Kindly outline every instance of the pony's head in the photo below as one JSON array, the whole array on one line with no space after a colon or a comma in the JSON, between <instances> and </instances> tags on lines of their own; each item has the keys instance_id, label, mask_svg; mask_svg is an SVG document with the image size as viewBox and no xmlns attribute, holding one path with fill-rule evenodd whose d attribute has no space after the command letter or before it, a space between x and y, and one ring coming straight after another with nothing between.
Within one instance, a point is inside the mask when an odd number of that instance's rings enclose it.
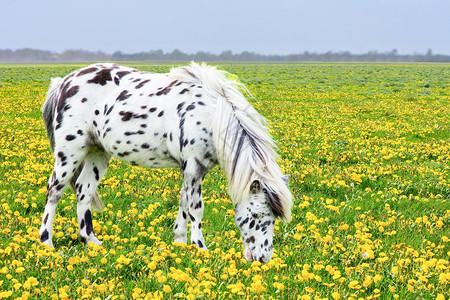
<instances>
[{"instance_id":1,"label":"pony's head","mask_svg":"<svg viewBox=\"0 0 450 300\"><path fill-rule=\"evenodd\" d=\"M292 195L287 186L288 176L284 176L281 169L277 163L278 156L275 149L275 143L270 134L264 117L257 112L245 98L240 90L248 91L244 85L231 78L230 74L210 68L201 67L193 64L187 74L196 74L194 78L201 78L202 85L206 92L216 100L215 114L212 118L212 134L216 157L218 162L226 174L229 182L229 193L235 206L236 223L240 230L245 249L245 258L249 261L257 260L263 262L269 262L273 253L272 237L276 217L289 222L292 205Z\"/></svg>"},{"instance_id":2,"label":"pony's head","mask_svg":"<svg viewBox=\"0 0 450 300\"><path fill-rule=\"evenodd\" d=\"M235 206L235 211L236 223L240 230L245 250L245 257L247 261L251 261L270 262L273 252L273 230L277 216L286 220L291 217L283 214L282 203L279 203L279 198L271 191L266 188L263 183L258 180L254 180L250 186L250 191L248 199L244 199ZM283 180L287 186L289 176L283 176Z\"/></svg>"}]
</instances>

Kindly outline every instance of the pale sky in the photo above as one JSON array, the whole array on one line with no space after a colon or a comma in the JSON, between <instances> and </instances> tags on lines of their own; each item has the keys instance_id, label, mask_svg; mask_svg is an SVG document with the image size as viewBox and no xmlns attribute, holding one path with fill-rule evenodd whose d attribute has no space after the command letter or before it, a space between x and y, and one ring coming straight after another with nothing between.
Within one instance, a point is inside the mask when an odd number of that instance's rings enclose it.
<instances>
[{"instance_id":1,"label":"pale sky","mask_svg":"<svg viewBox=\"0 0 450 300\"><path fill-rule=\"evenodd\" d=\"M112 53L118 50L129 53L161 49L168 52L178 49L187 53L202 51L218 54L226 49L239 53L244 50L264 54L294 54L306 51L322 53L329 51L349 51L357 55L373 50L386 52L396 48L400 54L426 53L427 49L432 49L435 54L450 54L450 0L271 0L230 0L226 1L188 0L146 0L0 0L0 49L10 49L31 48L61 52L68 49L80 49Z\"/></svg>"}]
</instances>

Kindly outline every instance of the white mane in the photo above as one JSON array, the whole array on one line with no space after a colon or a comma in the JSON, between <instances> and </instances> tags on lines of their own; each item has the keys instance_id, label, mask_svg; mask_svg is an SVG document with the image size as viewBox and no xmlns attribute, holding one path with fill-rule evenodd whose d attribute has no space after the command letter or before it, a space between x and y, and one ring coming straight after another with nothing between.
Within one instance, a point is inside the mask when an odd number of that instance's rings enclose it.
<instances>
[{"instance_id":1,"label":"white mane","mask_svg":"<svg viewBox=\"0 0 450 300\"><path fill-rule=\"evenodd\" d=\"M229 182L229 192L234 203L238 203L248 198L251 183L255 180L259 180L268 193L274 212L284 220L290 220L290 214L292 203L292 195L282 179L283 175L276 161L277 157L274 142L268 132L265 119L249 104L239 89L247 90L244 85L238 82L228 73L209 66L192 63L189 67L182 67L171 70L171 76L185 82L201 83L203 88L212 98L217 100L215 113L212 124L213 139L219 163L227 175Z\"/></svg>"}]
</instances>

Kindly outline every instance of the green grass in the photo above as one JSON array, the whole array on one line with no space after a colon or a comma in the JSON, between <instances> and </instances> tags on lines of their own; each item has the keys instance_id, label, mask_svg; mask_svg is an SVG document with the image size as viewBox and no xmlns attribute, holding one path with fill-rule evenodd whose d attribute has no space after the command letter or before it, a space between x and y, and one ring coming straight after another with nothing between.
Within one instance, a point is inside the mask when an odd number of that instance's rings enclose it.
<instances>
[{"instance_id":1,"label":"green grass","mask_svg":"<svg viewBox=\"0 0 450 300\"><path fill-rule=\"evenodd\" d=\"M449 274L450 124L450 70L447 65L417 64L221 64L221 68L238 75L257 99L249 101L268 119L279 148L280 166L291 175L290 187L295 198L292 221L288 224L277 223L274 238L275 256L269 264L246 263L238 230L234 223L233 206L227 192L227 179L219 168L214 168L202 183L205 206L203 229L208 251L172 244L172 229L178 207L179 190L182 183L180 170L146 170L113 160L98 189L106 206L103 212L94 214L94 230L103 244L103 248L83 246L78 240L75 197L68 190L58 206L54 229L54 251L39 244L38 232L45 202L46 185L53 163L41 118L40 110L51 77L64 76L82 65L0 65L0 231L0 298L79 298L84 295L90 298L206 298L321 299L328 298L435 299L441 296L449 298ZM167 72L172 65L142 65L131 65L144 71Z\"/></svg>"}]
</instances>

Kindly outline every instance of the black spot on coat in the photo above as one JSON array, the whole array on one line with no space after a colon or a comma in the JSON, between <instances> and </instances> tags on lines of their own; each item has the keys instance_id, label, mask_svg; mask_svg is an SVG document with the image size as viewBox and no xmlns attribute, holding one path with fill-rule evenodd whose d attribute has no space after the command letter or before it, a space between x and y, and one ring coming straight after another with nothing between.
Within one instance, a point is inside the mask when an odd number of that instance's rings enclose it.
<instances>
[{"instance_id":1,"label":"black spot on coat","mask_svg":"<svg viewBox=\"0 0 450 300\"><path fill-rule=\"evenodd\" d=\"M255 220L252 220L249 225L249 228L252 229L253 228L255 224Z\"/></svg>"},{"instance_id":2,"label":"black spot on coat","mask_svg":"<svg viewBox=\"0 0 450 300\"><path fill-rule=\"evenodd\" d=\"M97 167L95 166L94 165L93 171L95 175L95 178L98 182L99 178L99 171Z\"/></svg>"},{"instance_id":3,"label":"black spot on coat","mask_svg":"<svg viewBox=\"0 0 450 300\"><path fill-rule=\"evenodd\" d=\"M130 74L132 72L128 71L119 71L121 72L117 72L116 75L118 78L119 79L120 79L126 75Z\"/></svg>"},{"instance_id":4,"label":"black spot on coat","mask_svg":"<svg viewBox=\"0 0 450 300\"><path fill-rule=\"evenodd\" d=\"M195 219L193 215L189 214L189 215L191 222L195 222L196 219Z\"/></svg>"},{"instance_id":5,"label":"black spot on coat","mask_svg":"<svg viewBox=\"0 0 450 300\"><path fill-rule=\"evenodd\" d=\"M170 92L171 88L174 84L178 82L176 79L175 81L171 82L168 86L162 89L156 93L156 96L166 95Z\"/></svg>"},{"instance_id":6,"label":"black spot on coat","mask_svg":"<svg viewBox=\"0 0 450 300\"><path fill-rule=\"evenodd\" d=\"M107 84L108 81L112 81L111 73L111 69L103 69L96 73L96 76L86 82L94 84L99 84L103 86Z\"/></svg>"},{"instance_id":7,"label":"black spot on coat","mask_svg":"<svg viewBox=\"0 0 450 300\"><path fill-rule=\"evenodd\" d=\"M47 230L48 229L45 229L40 238L40 242L42 243L48 240L49 236L49 234Z\"/></svg>"},{"instance_id":8,"label":"black spot on coat","mask_svg":"<svg viewBox=\"0 0 450 300\"><path fill-rule=\"evenodd\" d=\"M198 201L195 206L195 207L193 208L198 209L202 207L202 201Z\"/></svg>"},{"instance_id":9,"label":"black spot on coat","mask_svg":"<svg viewBox=\"0 0 450 300\"><path fill-rule=\"evenodd\" d=\"M180 113L180 111L184 105L185 103L186 102L182 102L178 104L177 107L177 112Z\"/></svg>"},{"instance_id":10,"label":"black spot on coat","mask_svg":"<svg viewBox=\"0 0 450 300\"><path fill-rule=\"evenodd\" d=\"M107 110L106 115L109 115L110 114L114 107L114 105L113 105Z\"/></svg>"},{"instance_id":11,"label":"black spot on coat","mask_svg":"<svg viewBox=\"0 0 450 300\"><path fill-rule=\"evenodd\" d=\"M146 83L150 81L150 79L146 80L145 80L138 84L135 88L138 89L142 88Z\"/></svg>"},{"instance_id":12,"label":"black spot on coat","mask_svg":"<svg viewBox=\"0 0 450 300\"><path fill-rule=\"evenodd\" d=\"M90 68L84 69L80 71L77 75L77 76L81 76L87 74L92 73L98 70L96 67L92 67Z\"/></svg>"},{"instance_id":13,"label":"black spot on coat","mask_svg":"<svg viewBox=\"0 0 450 300\"><path fill-rule=\"evenodd\" d=\"M133 114L132 112L126 112L122 111L119 113L122 117L123 116L121 120L124 121L128 121L132 118Z\"/></svg>"},{"instance_id":14,"label":"black spot on coat","mask_svg":"<svg viewBox=\"0 0 450 300\"><path fill-rule=\"evenodd\" d=\"M70 81L62 85L60 97L59 97L57 105L57 110L56 125L55 129L59 129L63 120L63 113L64 109L66 106L66 101L67 99L72 97L77 94L79 90L79 86L76 86L70 87Z\"/></svg>"},{"instance_id":15,"label":"black spot on coat","mask_svg":"<svg viewBox=\"0 0 450 300\"><path fill-rule=\"evenodd\" d=\"M132 94L129 94L127 90L123 90L125 91L122 91L120 95L115 99L118 101L122 101L127 99L132 96L130 95Z\"/></svg>"},{"instance_id":16,"label":"black spot on coat","mask_svg":"<svg viewBox=\"0 0 450 300\"><path fill-rule=\"evenodd\" d=\"M46 222L47 224L49 214L47 213L43 221L43 224L46 225Z\"/></svg>"},{"instance_id":17,"label":"black spot on coat","mask_svg":"<svg viewBox=\"0 0 450 300\"><path fill-rule=\"evenodd\" d=\"M255 240L254 236L252 236L246 239L246 243L254 243L255 241Z\"/></svg>"},{"instance_id":18,"label":"black spot on coat","mask_svg":"<svg viewBox=\"0 0 450 300\"><path fill-rule=\"evenodd\" d=\"M88 208L85 213L86 229L86 234L89 236L93 231L92 219L91 212Z\"/></svg>"}]
</instances>

